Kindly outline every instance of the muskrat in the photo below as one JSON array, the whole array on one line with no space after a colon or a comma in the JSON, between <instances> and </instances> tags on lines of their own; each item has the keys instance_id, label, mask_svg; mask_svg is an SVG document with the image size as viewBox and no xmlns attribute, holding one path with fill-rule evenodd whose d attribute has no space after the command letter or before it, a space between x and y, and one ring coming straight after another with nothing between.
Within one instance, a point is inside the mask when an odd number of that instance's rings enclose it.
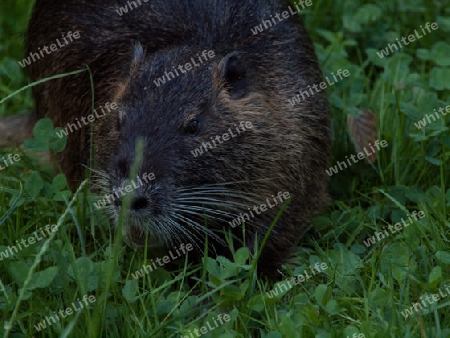
<instances>
[{"instance_id":1,"label":"muskrat","mask_svg":"<svg viewBox=\"0 0 450 338\"><path fill-rule=\"evenodd\" d=\"M57 42L59 47L28 65L32 81L90 66L94 84L95 108L114 102L117 108L106 113L94 121L95 164L108 194L129 183L130 168L134 161L137 139L144 140L144 156L138 175L153 173L154 179L136 189L123 230L125 238L139 246L147 239L149 246L172 248L181 243L192 243L200 258L206 234L211 251L230 256L220 231L229 229L237 235L242 234L242 224L234 219L245 220L245 245L253 251L255 242L260 243L286 199L292 198L269 237L259 261L258 270L266 275L273 275L288 258L311 220L328 202L328 184L326 172L330 156L330 125L328 104L325 92L319 92L293 107L288 101L307 86L322 81L322 74L310 39L298 15L291 14L276 22L284 11L293 12L287 1L221 0L138 1L102 0L37 0L30 22L26 42L27 55ZM57 126L63 127L91 114L91 90L89 72L78 74L45 82L33 88L36 105L36 118L50 117ZM89 154L89 126L69 133L67 147L59 158L64 172L73 184L82 179ZM110 205L116 217L121 209L120 198ZM262 28L255 33L255 26ZM203 147L203 154L196 152Z\"/></svg>"}]
</instances>

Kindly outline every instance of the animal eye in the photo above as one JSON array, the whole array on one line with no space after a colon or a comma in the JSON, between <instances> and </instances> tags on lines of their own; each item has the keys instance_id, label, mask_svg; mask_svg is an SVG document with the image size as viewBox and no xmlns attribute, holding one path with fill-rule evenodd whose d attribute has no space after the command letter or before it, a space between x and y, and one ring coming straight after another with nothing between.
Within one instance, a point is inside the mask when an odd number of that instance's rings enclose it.
<instances>
[{"instance_id":1,"label":"animal eye","mask_svg":"<svg viewBox=\"0 0 450 338\"><path fill-rule=\"evenodd\" d=\"M116 123L116 127L117 131L121 132L122 125L124 121L125 117L125 113L123 111L119 111L119 113L117 117Z\"/></svg>"},{"instance_id":2,"label":"animal eye","mask_svg":"<svg viewBox=\"0 0 450 338\"><path fill-rule=\"evenodd\" d=\"M190 121L186 129L185 128L185 133L189 135L193 136L197 135L199 131L200 124L197 120L193 120L191 121Z\"/></svg>"}]
</instances>

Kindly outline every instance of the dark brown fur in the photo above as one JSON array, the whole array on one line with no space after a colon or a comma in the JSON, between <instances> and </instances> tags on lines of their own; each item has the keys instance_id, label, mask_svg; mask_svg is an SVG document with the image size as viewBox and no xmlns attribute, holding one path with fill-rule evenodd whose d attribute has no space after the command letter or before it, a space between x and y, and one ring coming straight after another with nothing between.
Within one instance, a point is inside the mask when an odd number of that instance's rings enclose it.
<instances>
[{"instance_id":1,"label":"dark brown fur","mask_svg":"<svg viewBox=\"0 0 450 338\"><path fill-rule=\"evenodd\" d=\"M328 108L325 94L321 92L293 107L287 102L297 91L323 79L311 42L298 17L293 16L254 36L250 29L287 8L286 1L214 0L172 1L154 0L120 16L115 11L124 1L91 0L87 1L38 0L28 29L27 54L53 42L69 31L80 31L81 38L30 65L31 79L35 80L90 66L95 84L95 108L114 101L118 103L119 110L95 121L96 164L108 175L107 189L118 187L128 178L138 137L145 138L144 160L138 174L155 173L156 180L137 190L135 199L145 199L144 206L132 208L123 233L132 240L134 228L148 230L149 244L171 247L200 240L204 230L194 230L192 224L204 225L206 214L209 228L216 233L229 228L228 221L279 192L289 192L293 199L269 238L259 264L259 270L270 276L286 260L312 218L328 202L326 169L330 153L330 138ZM34 88L37 117L49 116L61 128L78 118L89 115L92 103L89 74L85 73L46 82ZM60 158L64 172L75 183L83 177L83 166L89 155L89 128L85 127L69 135L68 146ZM204 50L213 50L216 56L207 63L158 87L152 82L165 73L186 62ZM260 242L279 210L280 204L247 222L245 243L251 250L256 239ZM253 128L195 158L190 152L242 121L251 121ZM191 120L200 121L200 130L197 136L185 135L186 128ZM218 253L228 253L212 236L209 244ZM190 191L198 201L181 201ZM197 208L211 208L195 214L185 212ZM180 204L187 205L186 210L175 211ZM238 227L232 230L238 237L242 230ZM185 217L186 222L174 217L172 213ZM118 204L114 209L116 214L121 208Z\"/></svg>"}]
</instances>

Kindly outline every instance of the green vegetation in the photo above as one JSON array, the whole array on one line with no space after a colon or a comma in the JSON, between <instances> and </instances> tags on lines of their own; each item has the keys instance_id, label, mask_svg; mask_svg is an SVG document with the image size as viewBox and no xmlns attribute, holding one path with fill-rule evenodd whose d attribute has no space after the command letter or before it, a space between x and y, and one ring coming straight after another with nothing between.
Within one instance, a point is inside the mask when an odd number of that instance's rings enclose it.
<instances>
[{"instance_id":1,"label":"green vegetation","mask_svg":"<svg viewBox=\"0 0 450 338\"><path fill-rule=\"evenodd\" d=\"M247 249L236 249L233 262L223 258L206 258L202 265L192 266L185 262L180 269L170 273L161 267L137 279L131 275L149 263L142 250L134 251L125 245L102 210L95 211L87 183L82 185L75 194L68 189L65 177L28 155L31 149L57 153L65 143L51 137L52 123L44 119L35 128L34 139L26 143L27 152L17 149L1 149L0 156L19 153L22 159L0 172L0 316L6 323L0 327L0 336L12 327L8 337L123 337L197 337L195 330L209 324L208 332L201 337L318 337L450 337L450 151L449 114L419 128L414 124L450 103L450 5L448 0L397 0L365 5L363 0L317 0L301 14L315 44L325 76L347 68L351 75L329 88L333 119L333 165L356 152L347 128L347 115L369 110L377 116L378 140L387 140L388 146L377 152L377 161L371 165L362 160L331 176L331 190L335 200L332 206L314 221L290 265L283 270L285 277L272 286L255 278ZM0 3L0 100L28 84L26 75L17 62L23 58L23 35L32 4L22 0ZM437 22L439 28L381 59L376 53L401 38L413 34L428 22ZM29 88L0 104L0 116L23 113L33 109ZM40 332L35 327L56 312L74 306L79 309ZM388 229L415 211L422 211L425 217L410 221L394 234ZM33 236L38 229L37 242L12 254L8 248ZM366 246L367 239L386 229L389 235ZM430 294L441 294L438 301L425 300ZM420 301L423 308L417 312L409 307ZM296 286L289 277L298 275Z\"/></svg>"}]
</instances>

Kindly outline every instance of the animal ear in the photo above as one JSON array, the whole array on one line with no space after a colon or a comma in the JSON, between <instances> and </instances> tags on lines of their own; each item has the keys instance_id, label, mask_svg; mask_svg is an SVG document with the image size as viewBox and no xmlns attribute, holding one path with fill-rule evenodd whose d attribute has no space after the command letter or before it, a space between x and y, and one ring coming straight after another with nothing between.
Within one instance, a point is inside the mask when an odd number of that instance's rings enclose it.
<instances>
[{"instance_id":1,"label":"animal ear","mask_svg":"<svg viewBox=\"0 0 450 338\"><path fill-rule=\"evenodd\" d=\"M229 95L231 100L237 100L242 98L246 96L248 91L248 86L246 74L246 69L245 65L240 57L238 52L233 52L228 54L220 61L219 66L220 71L221 75L224 80L226 89L228 90Z\"/></svg>"},{"instance_id":2,"label":"animal ear","mask_svg":"<svg viewBox=\"0 0 450 338\"><path fill-rule=\"evenodd\" d=\"M134 73L134 72L138 67L140 63L144 58L144 51L142 46L140 42L136 41L137 42L134 42L131 48L131 54L132 58L131 59L130 74Z\"/></svg>"}]
</instances>

